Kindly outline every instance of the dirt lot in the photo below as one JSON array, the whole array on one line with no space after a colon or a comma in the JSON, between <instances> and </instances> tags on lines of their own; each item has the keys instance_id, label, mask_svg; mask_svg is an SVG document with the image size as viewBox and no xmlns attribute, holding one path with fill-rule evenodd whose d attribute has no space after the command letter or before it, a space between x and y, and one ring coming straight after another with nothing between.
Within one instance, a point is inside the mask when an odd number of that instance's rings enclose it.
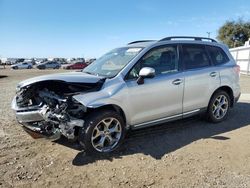
<instances>
[{"instance_id":1,"label":"dirt lot","mask_svg":"<svg viewBox=\"0 0 250 188\"><path fill-rule=\"evenodd\" d=\"M0 186L5 188L12 187L116 187L227 187L250 187L250 97L246 94L250 92L250 77L245 76L241 76L242 93L245 93L240 101L230 113L228 120L222 123L214 125L206 122L198 118L193 118L143 130L131 132L122 147L115 153L109 156L103 157L92 157L85 154L77 144L68 143L64 140L53 142L41 139L35 140L25 133L15 120L14 114L10 108L10 104L15 92L15 87L18 82L29 77L55 72L54 70L20 70L14 71L1 69L0 75L7 75L8 77L0 79Z\"/></svg>"}]
</instances>

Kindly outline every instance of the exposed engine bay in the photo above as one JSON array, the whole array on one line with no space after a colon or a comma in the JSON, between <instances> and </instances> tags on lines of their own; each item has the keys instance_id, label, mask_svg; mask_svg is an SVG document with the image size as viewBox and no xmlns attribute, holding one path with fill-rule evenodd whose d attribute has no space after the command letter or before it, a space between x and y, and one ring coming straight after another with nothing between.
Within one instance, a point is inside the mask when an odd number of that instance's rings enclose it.
<instances>
[{"instance_id":1,"label":"exposed engine bay","mask_svg":"<svg viewBox=\"0 0 250 188\"><path fill-rule=\"evenodd\" d=\"M52 80L48 81L37 82L27 86L19 88L18 87L14 103L18 122L22 124L26 128L31 132L38 133L47 138L54 139L58 139L62 135L72 140L76 139L80 127L83 127L84 123L84 118L87 113L87 108L72 97L73 96L80 93L84 93L94 91L98 91L101 87L104 81L102 80L96 83L70 83L62 81L57 81Z\"/></svg>"}]
</instances>

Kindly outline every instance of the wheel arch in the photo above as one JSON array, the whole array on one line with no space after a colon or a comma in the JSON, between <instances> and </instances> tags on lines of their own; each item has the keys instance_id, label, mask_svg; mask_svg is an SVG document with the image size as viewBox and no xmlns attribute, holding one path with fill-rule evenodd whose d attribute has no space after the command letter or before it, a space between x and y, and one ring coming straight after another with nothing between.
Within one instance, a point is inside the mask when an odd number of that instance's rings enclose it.
<instances>
[{"instance_id":1,"label":"wheel arch","mask_svg":"<svg viewBox=\"0 0 250 188\"><path fill-rule=\"evenodd\" d=\"M87 111L89 112L93 112L97 110L106 110L104 109L108 110L112 110L120 114L122 117L124 121L125 124L125 126L127 121L126 116L124 110L119 106L115 104L105 104L100 106L92 108L91 107L87 107Z\"/></svg>"},{"instance_id":2,"label":"wheel arch","mask_svg":"<svg viewBox=\"0 0 250 188\"><path fill-rule=\"evenodd\" d=\"M210 101L215 94L219 91L224 91L229 95L230 99L230 107L233 107L234 103L234 96L233 91L231 87L224 85L226 86L222 86L218 88L215 90L210 98L209 103Z\"/></svg>"}]
</instances>

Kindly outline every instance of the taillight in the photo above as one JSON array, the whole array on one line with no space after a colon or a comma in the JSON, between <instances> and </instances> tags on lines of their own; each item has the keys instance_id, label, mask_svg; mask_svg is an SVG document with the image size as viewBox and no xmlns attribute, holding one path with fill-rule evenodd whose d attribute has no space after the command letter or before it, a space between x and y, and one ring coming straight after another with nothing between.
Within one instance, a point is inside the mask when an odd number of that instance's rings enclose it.
<instances>
[{"instance_id":1,"label":"taillight","mask_svg":"<svg viewBox=\"0 0 250 188\"><path fill-rule=\"evenodd\" d=\"M241 66L237 65L233 67L235 68L234 69L237 74L240 74L240 67Z\"/></svg>"}]
</instances>

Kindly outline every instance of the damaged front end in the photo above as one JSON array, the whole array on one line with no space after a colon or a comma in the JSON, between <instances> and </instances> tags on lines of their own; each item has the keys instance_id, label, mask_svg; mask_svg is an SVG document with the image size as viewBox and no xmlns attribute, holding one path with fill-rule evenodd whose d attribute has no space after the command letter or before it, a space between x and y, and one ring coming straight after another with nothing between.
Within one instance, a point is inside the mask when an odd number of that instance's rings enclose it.
<instances>
[{"instance_id":1,"label":"damaged front end","mask_svg":"<svg viewBox=\"0 0 250 188\"><path fill-rule=\"evenodd\" d=\"M69 139L74 140L77 138L79 129L84 126L84 118L86 115L87 111L86 107L73 98L73 96L80 93L84 93L94 91L98 91L101 87L104 81L101 78L98 82L94 83L70 83L65 81L57 80L52 80L40 81L26 85L22 87L17 87L17 92L12 102L12 107L15 111L17 120L30 135L34 138L44 137L55 140L60 138L61 134Z\"/></svg>"}]
</instances>

